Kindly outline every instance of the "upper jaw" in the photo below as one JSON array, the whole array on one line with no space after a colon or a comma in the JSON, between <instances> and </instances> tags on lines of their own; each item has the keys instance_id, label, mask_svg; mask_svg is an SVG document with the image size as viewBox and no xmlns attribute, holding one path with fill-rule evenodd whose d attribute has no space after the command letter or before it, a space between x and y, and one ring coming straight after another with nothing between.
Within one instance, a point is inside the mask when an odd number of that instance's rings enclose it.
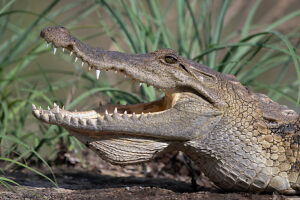
<instances>
[{"instance_id":1,"label":"upper jaw","mask_svg":"<svg viewBox=\"0 0 300 200\"><path fill-rule=\"evenodd\" d=\"M109 51L99 48L92 47L82 42L76 38L71 35L67 30L61 27L50 27L42 29L40 36L47 42L47 48L49 45L53 47L53 52L55 55L59 47L64 53L66 49L69 50L70 56L75 56L74 61L81 63L81 66L88 66L88 71L95 70L96 74L96 78L99 79L101 71L99 70L114 71L132 79L133 81L137 81L141 84L145 83L148 86L152 85L154 87L161 89L168 89L174 87L166 84L160 84L157 76L155 81L153 78L148 78L148 74L152 73L152 70L143 66L151 65L147 63L153 63L155 60L155 56L153 53L143 54L127 54L119 52L113 51ZM155 73L151 75L155 77Z\"/></svg>"}]
</instances>

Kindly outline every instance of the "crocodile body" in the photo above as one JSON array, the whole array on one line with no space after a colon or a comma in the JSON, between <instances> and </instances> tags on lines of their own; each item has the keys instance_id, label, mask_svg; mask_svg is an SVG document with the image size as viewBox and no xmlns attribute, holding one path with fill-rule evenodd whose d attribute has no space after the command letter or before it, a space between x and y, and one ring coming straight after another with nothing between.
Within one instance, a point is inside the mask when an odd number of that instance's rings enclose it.
<instances>
[{"instance_id":1,"label":"crocodile body","mask_svg":"<svg viewBox=\"0 0 300 200\"><path fill-rule=\"evenodd\" d=\"M255 93L241 84L234 76L218 73L205 66L180 56L175 51L168 49L163 49L147 54L128 54L91 47L75 38L64 27L49 27L42 30L41 37L54 46L54 53L57 47L67 49L91 68L95 70L98 78L100 70L114 70L142 83L148 84L163 90L165 94L163 98L153 102L130 105L104 105L94 110L81 112L72 112L61 109L56 105L51 109L43 110L33 105L33 113L35 117L46 123L62 126L87 146L93 150L102 158L114 164L128 164L148 161L158 154L173 149L183 152L198 164L201 170L218 186L227 191L271 192L275 191L286 194L295 194L300 192L300 131L299 115L294 111L273 101L264 95Z\"/></svg>"}]
</instances>

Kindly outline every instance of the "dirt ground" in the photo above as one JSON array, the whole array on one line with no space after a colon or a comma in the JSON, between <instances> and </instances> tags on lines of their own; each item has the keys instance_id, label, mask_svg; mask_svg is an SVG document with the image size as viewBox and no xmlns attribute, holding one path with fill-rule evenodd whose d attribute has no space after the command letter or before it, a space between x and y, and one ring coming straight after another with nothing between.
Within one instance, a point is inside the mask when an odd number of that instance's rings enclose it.
<instances>
[{"instance_id":1,"label":"dirt ground","mask_svg":"<svg viewBox=\"0 0 300 200\"><path fill-rule=\"evenodd\" d=\"M169 179L153 178L117 177L87 173L80 171L72 170L69 172L59 172L56 174L58 183L60 188L56 188L50 183L31 173L27 173L19 172L15 173L10 177L15 177L15 179L23 186L15 187L17 193L9 192L5 188L0 188L0 199L82 199L275 199L281 199L281 197L274 195L244 194L246 193L223 193L219 191L200 187L194 191L189 183Z\"/></svg>"},{"instance_id":2,"label":"dirt ground","mask_svg":"<svg viewBox=\"0 0 300 200\"><path fill-rule=\"evenodd\" d=\"M4 186L0 186L0 199L40 199L131 199L217 199L260 199L264 200L271 199L277 200L286 199L300 199L300 197L292 196L284 196L276 194L260 194L238 193L227 193L220 190L204 176L200 172L197 167L192 165L194 177L196 177L197 185L193 187L191 180L190 172L184 163L190 161L185 159L183 154L174 152L157 158L153 161L149 163L140 165L131 165L122 167L112 165L102 160L90 151L86 151L84 155L85 161L80 160L76 154L63 153L51 164L54 171L59 188L56 188L51 182L40 176L26 170L15 170L4 175L19 183L22 186L13 186L15 192L8 191ZM52 178L52 175L44 170L40 166L35 168L45 173L48 177Z\"/></svg>"}]
</instances>

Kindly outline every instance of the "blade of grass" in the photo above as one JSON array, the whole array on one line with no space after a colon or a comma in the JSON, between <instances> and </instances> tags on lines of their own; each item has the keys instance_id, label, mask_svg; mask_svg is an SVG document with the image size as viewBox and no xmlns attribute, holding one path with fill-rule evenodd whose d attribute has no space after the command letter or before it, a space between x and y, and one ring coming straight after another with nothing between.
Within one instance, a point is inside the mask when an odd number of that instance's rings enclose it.
<instances>
[{"instance_id":1,"label":"blade of grass","mask_svg":"<svg viewBox=\"0 0 300 200\"><path fill-rule=\"evenodd\" d=\"M222 3L221 8L218 15L214 30L214 35L213 33L212 41L211 45L216 45L219 43L222 30L225 17L226 12L231 2L231 0L224 0ZM212 52L212 53L208 55L208 66L212 67L210 68L215 68L216 58L216 52Z\"/></svg>"},{"instance_id":2,"label":"blade of grass","mask_svg":"<svg viewBox=\"0 0 300 200\"><path fill-rule=\"evenodd\" d=\"M238 75L237 77L241 82L243 84L247 85L251 83L257 77L272 69L276 67L280 67L282 64L288 60L288 58L285 54L284 56L277 56L272 59L269 58L260 62L258 62L249 70L244 73ZM261 67L261 66L265 66L266 67Z\"/></svg>"},{"instance_id":3,"label":"blade of grass","mask_svg":"<svg viewBox=\"0 0 300 200\"><path fill-rule=\"evenodd\" d=\"M19 165L19 166L27 169L35 173L51 182L54 186L58 188L58 186L56 182L55 182L51 179L45 175L38 171L24 164L11 159L7 158L0 157L0 160L15 163L13 164Z\"/></svg>"},{"instance_id":4,"label":"blade of grass","mask_svg":"<svg viewBox=\"0 0 300 200\"><path fill-rule=\"evenodd\" d=\"M193 26L195 33L195 37L197 41L197 43L201 52L203 52L203 46L200 36L198 24L196 21L194 13L192 9L189 1L185 1L187 7L190 14L192 20Z\"/></svg>"},{"instance_id":5,"label":"blade of grass","mask_svg":"<svg viewBox=\"0 0 300 200\"><path fill-rule=\"evenodd\" d=\"M0 11L0 15L5 11L12 6L12 3L13 5L16 0L11 0L6 4L4 5Z\"/></svg>"},{"instance_id":6,"label":"blade of grass","mask_svg":"<svg viewBox=\"0 0 300 200\"><path fill-rule=\"evenodd\" d=\"M138 53L137 47L136 46L130 33L129 32L128 28L125 25L125 24L121 18L109 4L104 0L98 0L97 2L101 3L107 10L112 17L117 23L120 28L120 30L124 35L126 39L127 43L128 41L129 47L130 47L132 52L137 53Z\"/></svg>"},{"instance_id":7,"label":"blade of grass","mask_svg":"<svg viewBox=\"0 0 300 200\"><path fill-rule=\"evenodd\" d=\"M247 37L249 31L251 26L251 24L256 12L262 1L263 0L257 0L255 3L255 4L250 11L249 15L248 15L243 28L242 31L240 38L242 39L246 37Z\"/></svg>"},{"instance_id":8,"label":"blade of grass","mask_svg":"<svg viewBox=\"0 0 300 200\"><path fill-rule=\"evenodd\" d=\"M246 66L247 68L248 63L250 63L254 58L262 49L264 46L259 44L258 43L256 48L253 48L252 53L250 51L247 56L248 56L247 60L244 61L243 59L240 61L238 61L242 63L240 65L236 65L236 68L232 69L230 72L230 74L234 74L235 75L239 74L241 70L243 70ZM272 37L272 35L270 35L260 44L264 44L268 42Z\"/></svg>"},{"instance_id":9,"label":"blade of grass","mask_svg":"<svg viewBox=\"0 0 300 200\"><path fill-rule=\"evenodd\" d=\"M185 26L185 16L184 1L178 1L176 2L177 16L177 20L178 26L177 24L178 38L178 47L179 45L178 52L181 56L182 55L184 51L184 47L183 43L184 37L186 33Z\"/></svg>"},{"instance_id":10,"label":"blade of grass","mask_svg":"<svg viewBox=\"0 0 300 200\"><path fill-rule=\"evenodd\" d=\"M12 186L11 188L11 185L6 182L8 182L12 184L14 184L18 186L20 186L20 184L11 179L5 177L1 177L0 175L0 184L7 188L9 190L13 192L17 192L16 191Z\"/></svg>"},{"instance_id":11,"label":"blade of grass","mask_svg":"<svg viewBox=\"0 0 300 200\"><path fill-rule=\"evenodd\" d=\"M159 27L158 31L161 31L162 36L163 40L162 41L165 48L171 48L171 44L169 38L171 37L169 37L165 23L166 14L167 14L170 9L173 2L173 0L171 0L169 1L166 9L165 10L163 15L161 15L160 5L154 0L148 0L145 2L147 2L155 20L157 25L157 27Z\"/></svg>"},{"instance_id":12,"label":"blade of grass","mask_svg":"<svg viewBox=\"0 0 300 200\"><path fill-rule=\"evenodd\" d=\"M54 0L40 15L24 32L20 38L16 43L9 51L0 63L0 73L3 71L2 66L4 66L6 62L10 61L11 57L13 57L16 53L20 47L24 40L26 40L27 37L32 30L46 14L60 1L58 0Z\"/></svg>"},{"instance_id":13,"label":"blade of grass","mask_svg":"<svg viewBox=\"0 0 300 200\"><path fill-rule=\"evenodd\" d=\"M279 73L278 77L273 85L275 86L273 87L278 87L280 82L282 81L284 76L286 73L291 62L292 61L290 57L289 56L288 60L287 60L282 68L281 72ZM295 49L299 49L298 48L300 44L300 40L299 38L295 46L294 47ZM273 95L270 91L268 94L269 96L273 96Z\"/></svg>"},{"instance_id":14,"label":"blade of grass","mask_svg":"<svg viewBox=\"0 0 300 200\"><path fill-rule=\"evenodd\" d=\"M288 38L280 33L275 31L271 31L271 33L272 33L279 37L284 43L287 47L290 53L292 59L294 63L295 69L297 74L298 82L298 95L297 104L299 104L300 102L300 72L299 63L295 52L293 46L288 39ZM300 12L299 13L300 15Z\"/></svg>"},{"instance_id":15,"label":"blade of grass","mask_svg":"<svg viewBox=\"0 0 300 200\"><path fill-rule=\"evenodd\" d=\"M297 10L283 17L270 25L266 28L265 28L263 32L262 31L263 34L252 34L255 35L255 39L254 37L250 38L252 39L252 42L257 42L262 38L256 36L262 35L265 33L270 33L271 31L269 30L272 30L276 28L280 25L289 20L299 15L300 15L300 10ZM227 62L225 61L230 57L231 60L239 60L250 51L250 47L245 47L243 48L239 48L238 51L232 51L232 52L229 57L228 53L225 57L224 56L223 62ZM232 63L234 64L229 64L223 69L219 69L219 71L221 71L224 73L228 73L232 70L231 69L235 68L236 63ZM248 37L241 40L242 41L244 41L246 38L248 41L250 36L248 36Z\"/></svg>"},{"instance_id":16,"label":"blade of grass","mask_svg":"<svg viewBox=\"0 0 300 200\"><path fill-rule=\"evenodd\" d=\"M102 16L100 12L98 11L97 10L97 14L103 29L104 29L104 30L106 34L111 40L117 49L118 51L123 52L125 51L121 48L116 39L112 34L112 32L110 28L108 28L108 26L102 18Z\"/></svg>"}]
</instances>

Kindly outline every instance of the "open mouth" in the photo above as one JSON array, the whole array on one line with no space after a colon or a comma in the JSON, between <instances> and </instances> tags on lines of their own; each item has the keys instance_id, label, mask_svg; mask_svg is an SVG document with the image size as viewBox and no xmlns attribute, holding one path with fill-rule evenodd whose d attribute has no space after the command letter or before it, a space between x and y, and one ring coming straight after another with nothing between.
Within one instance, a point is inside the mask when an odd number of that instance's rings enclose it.
<instances>
[{"instance_id":1,"label":"open mouth","mask_svg":"<svg viewBox=\"0 0 300 200\"><path fill-rule=\"evenodd\" d=\"M42 30L41 37L46 41L48 46L52 46L54 55L59 49L73 57L75 62L80 62L83 67L87 66L89 71L95 71L97 80L100 76L100 70L115 71L140 83L146 84L155 88L160 89L165 93L164 97L151 102L128 105L112 104L103 105L93 110L77 112L67 111L55 104L53 108L44 109L38 108L34 105L32 109L33 115L38 119L46 123L61 126L79 138L83 136L80 140L84 142L90 138L100 138L104 135L115 136L121 137L125 135L136 141L147 138L147 143L159 140L185 141L194 138L211 130L222 117L222 112L219 112L210 102L209 94L202 87L200 92L195 89L195 83L189 83L190 71L184 67L194 63L184 59L177 54L174 50L166 49L157 50L153 52L145 54L129 54L92 47L80 41L71 35L69 31L62 27L47 27ZM199 124L204 126L201 130L198 130ZM205 80L210 81L210 79L203 77L201 81ZM204 68L204 74L208 69ZM199 112L204 114L199 116Z\"/></svg>"},{"instance_id":2,"label":"open mouth","mask_svg":"<svg viewBox=\"0 0 300 200\"><path fill-rule=\"evenodd\" d=\"M44 110L40 107L38 108L33 104L33 112L35 116L45 122L50 123L52 122L56 124L60 121L64 121L64 124L72 123L93 124L97 123L97 119L99 121L108 119L112 117L117 118L129 118L138 119L146 117L150 115L160 114L166 111L174 106L180 95L180 93L170 92L170 90L162 89L165 94L165 96L160 99L151 102L128 105L112 104L102 105L97 109L92 110L88 111L77 112L72 112L64 110L64 107L60 107L54 103L53 108L48 107L48 109ZM76 49L76 46L70 45L63 47L54 44L54 42L48 41L46 39L47 47L52 46L53 48L53 53L56 54L57 50L60 49L67 54L67 50L70 56L74 56L74 62L80 62L82 67L87 66L88 71L95 71L96 77L98 80L101 72L99 68L97 68L81 54L81 52ZM134 78L131 74L126 72L126 70L119 69L116 67L112 67L104 69L107 71L114 71L132 79L134 84L135 80L140 83L140 87L143 84L152 85L145 81Z\"/></svg>"}]
</instances>

